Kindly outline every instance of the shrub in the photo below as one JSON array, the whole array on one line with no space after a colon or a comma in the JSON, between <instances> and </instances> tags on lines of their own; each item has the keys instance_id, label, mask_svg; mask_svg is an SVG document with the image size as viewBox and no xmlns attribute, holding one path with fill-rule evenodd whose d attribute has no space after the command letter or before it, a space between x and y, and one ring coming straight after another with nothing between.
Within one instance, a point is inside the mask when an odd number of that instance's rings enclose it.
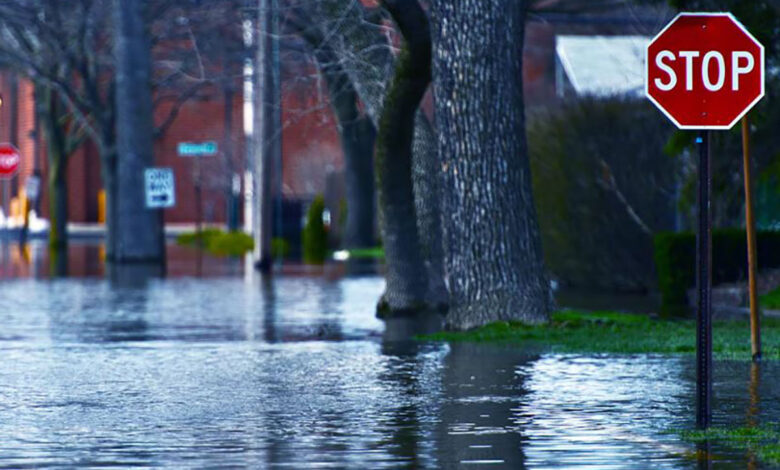
<instances>
[{"instance_id":1,"label":"shrub","mask_svg":"<svg viewBox=\"0 0 780 470\"><path fill-rule=\"evenodd\" d=\"M662 313L668 315L677 315L688 311L687 291L695 286L696 240L695 234L688 232L680 233L659 233L654 238L654 252L659 288L662 298ZM713 250L713 264L712 268L713 284L743 280L747 277L747 244L745 231L740 229L723 229L714 231L712 236ZM758 267L762 269L780 267L780 231L758 231L757 236L757 253Z\"/></svg>"},{"instance_id":2,"label":"shrub","mask_svg":"<svg viewBox=\"0 0 780 470\"><path fill-rule=\"evenodd\" d=\"M233 231L229 232L220 232L220 234L211 238L206 246L207 251L213 255L222 256L241 256L253 250L255 245L252 237L245 233L238 231Z\"/></svg>"},{"instance_id":3,"label":"shrub","mask_svg":"<svg viewBox=\"0 0 780 470\"><path fill-rule=\"evenodd\" d=\"M271 247L272 257L276 259L280 259L289 258L291 251L291 246L289 241L284 238L280 237L274 237L271 242Z\"/></svg>"},{"instance_id":4,"label":"shrub","mask_svg":"<svg viewBox=\"0 0 780 470\"><path fill-rule=\"evenodd\" d=\"M762 307L768 309L780 309L780 288L777 288L772 291L760 297L760 302Z\"/></svg>"},{"instance_id":5,"label":"shrub","mask_svg":"<svg viewBox=\"0 0 780 470\"><path fill-rule=\"evenodd\" d=\"M241 256L248 252L252 251L254 247L254 242L251 236L242 232L238 231L225 232L218 229L209 228L202 231L198 234L197 232L186 233L182 234L177 237L177 244L185 246L197 246L198 244L209 253L216 256Z\"/></svg>"},{"instance_id":6,"label":"shrub","mask_svg":"<svg viewBox=\"0 0 780 470\"><path fill-rule=\"evenodd\" d=\"M687 313L688 307L687 290L695 281L695 235L688 232L683 233L659 233L654 238L654 257L658 282L658 287L661 293L661 313L668 316L678 316Z\"/></svg>"},{"instance_id":7,"label":"shrub","mask_svg":"<svg viewBox=\"0 0 780 470\"><path fill-rule=\"evenodd\" d=\"M672 229L674 225L674 188L679 161L664 155L662 150L674 129L647 101L587 98L568 103L551 111L532 112L529 116L528 141L534 193L547 268L562 285L581 288L626 291L647 291L655 287L652 236L648 233ZM633 212L647 227L638 224Z\"/></svg>"},{"instance_id":8,"label":"shrub","mask_svg":"<svg viewBox=\"0 0 780 470\"><path fill-rule=\"evenodd\" d=\"M222 234L221 230L213 228L206 228L199 233L197 232L191 232L180 234L177 238L177 244L185 246L196 246L199 242L204 249L210 243L212 239Z\"/></svg>"},{"instance_id":9,"label":"shrub","mask_svg":"<svg viewBox=\"0 0 780 470\"><path fill-rule=\"evenodd\" d=\"M324 199L321 195L317 195L307 211L306 223L303 230L303 258L305 263L310 264L323 264L327 254L327 234L323 222L323 213L325 208Z\"/></svg>"}]
</instances>

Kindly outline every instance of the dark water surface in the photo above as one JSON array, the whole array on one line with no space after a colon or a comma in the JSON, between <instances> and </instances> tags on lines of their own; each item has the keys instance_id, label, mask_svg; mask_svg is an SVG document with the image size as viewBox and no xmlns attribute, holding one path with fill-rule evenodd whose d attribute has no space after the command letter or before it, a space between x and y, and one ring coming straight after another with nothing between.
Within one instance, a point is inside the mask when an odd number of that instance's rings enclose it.
<instances>
[{"instance_id":1,"label":"dark water surface","mask_svg":"<svg viewBox=\"0 0 780 470\"><path fill-rule=\"evenodd\" d=\"M386 325L373 317L374 305L384 286L378 276L344 277L336 268L304 274L293 269L268 281L244 269L242 261L205 260L205 277L195 277L194 262L181 253L175 277L148 280L137 272L104 281L101 266L87 277L47 280L47 261L0 259L0 386L0 468L88 467L383 468L710 468L695 459L695 445L683 443L668 429L692 427L694 371L691 357L534 354L517 348L468 344L422 344L403 339L415 328L401 321ZM717 362L715 420L719 425L742 425L761 420L780 421L779 365L767 362L751 374L750 363ZM753 468L750 456L724 448L712 448L716 468Z\"/></svg>"}]
</instances>

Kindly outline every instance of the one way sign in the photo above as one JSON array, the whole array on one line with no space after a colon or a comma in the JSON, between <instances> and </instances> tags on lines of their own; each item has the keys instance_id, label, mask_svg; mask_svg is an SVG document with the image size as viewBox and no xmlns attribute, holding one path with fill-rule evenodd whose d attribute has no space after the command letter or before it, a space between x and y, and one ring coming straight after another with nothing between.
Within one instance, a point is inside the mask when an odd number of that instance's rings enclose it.
<instances>
[{"instance_id":1,"label":"one way sign","mask_svg":"<svg viewBox=\"0 0 780 470\"><path fill-rule=\"evenodd\" d=\"M145 184L146 208L169 208L175 206L175 193L174 174L172 168L147 168L145 171Z\"/></svg>"}]
</instances>

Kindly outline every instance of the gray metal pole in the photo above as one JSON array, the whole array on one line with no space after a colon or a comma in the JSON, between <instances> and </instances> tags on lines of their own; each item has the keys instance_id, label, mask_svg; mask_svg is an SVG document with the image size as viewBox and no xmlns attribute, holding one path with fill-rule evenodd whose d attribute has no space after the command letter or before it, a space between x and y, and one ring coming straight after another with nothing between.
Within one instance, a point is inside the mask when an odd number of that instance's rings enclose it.
<instances>
[{"instance_id":1,"label":"gray metal pole","mask_svg":"<svg viewBox=\"0 0 780 470\"><path fill-rule=\"evenodd\" d=\"M696 424L699 429L707 429L711 424L712 417L711 408L712 386L712 315L711 306L712 262L711 198L710 149L710 133L706 130L702 130L699 140L698 222L697 240L697 374L696 401L697 405Z\"/></svg>"},{"instance_id":2,"label":"gray metal pole","mask_svg":"<svg viewBox=\"0 0 780 470\"><path fill-rule=\"evenodd\" d=\"M278 0L259 0L258 43L258 58L256 64L258 72L254 98L256 103L255 112L255 195L257 203L255 238L255 265L258 270L268 273L272 267L272 257L271 246L273 217L272 192L271 188L273 176L272 170L274 162L279 160L274 156L281 150L280 100L279 49L279 9Z\"/></svg>"}]
</instances>

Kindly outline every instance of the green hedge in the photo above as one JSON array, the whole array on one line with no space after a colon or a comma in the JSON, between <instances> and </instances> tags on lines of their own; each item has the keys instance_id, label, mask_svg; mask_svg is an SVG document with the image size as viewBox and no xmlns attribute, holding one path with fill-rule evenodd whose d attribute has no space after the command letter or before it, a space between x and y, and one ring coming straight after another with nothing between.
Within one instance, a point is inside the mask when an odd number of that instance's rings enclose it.
<instances>
[{"instance_id":1,"label":"green hedge","mask_svg":"<svg viewBox=\"0 0 780 470\"><path fill-rule=\"evenodd\" d=\"M658 285L662 298L661 312L666 315L678 315L687 313L688 309L687 291L695 286L696 240L695 234L689 232L675 233L658 233L654 238L654 255L658 279ZM713 231L713 284L738 281L747 278L747 252L745 231L740 229L724 229ZM757 256L759 269L774 268L780 267L780 231L758 231L757 236Z\"/></svg>"},{"instance_id":2,"label":"green hedge","mask_svg":"<svg viewBox=\"0 0 780 470\"><path fill-rule=\"evenodd\" d=\"M221 256L241 256L253 250L254 246L254 242L251 236L242 232L236 231L225 232L219 229L207 228L199 233L193 232L181 234L177 238L177 244L184 246L200 246L212 255Z\"/></svg>"},{"instance_id":3,"label":"green hedge","mask_svg":"<svg viewBox=\"0 0 780 470\"><path fill-rule=\"evenodd\" d=\"M325 207L323 196L319 195L314 199L307 212L306 223L304 227L302 236L303 240L303 259L306 264L323 264L327 255L327 233L324 226L323 219L323 214Z\"/></svg>"}]
</instances>

